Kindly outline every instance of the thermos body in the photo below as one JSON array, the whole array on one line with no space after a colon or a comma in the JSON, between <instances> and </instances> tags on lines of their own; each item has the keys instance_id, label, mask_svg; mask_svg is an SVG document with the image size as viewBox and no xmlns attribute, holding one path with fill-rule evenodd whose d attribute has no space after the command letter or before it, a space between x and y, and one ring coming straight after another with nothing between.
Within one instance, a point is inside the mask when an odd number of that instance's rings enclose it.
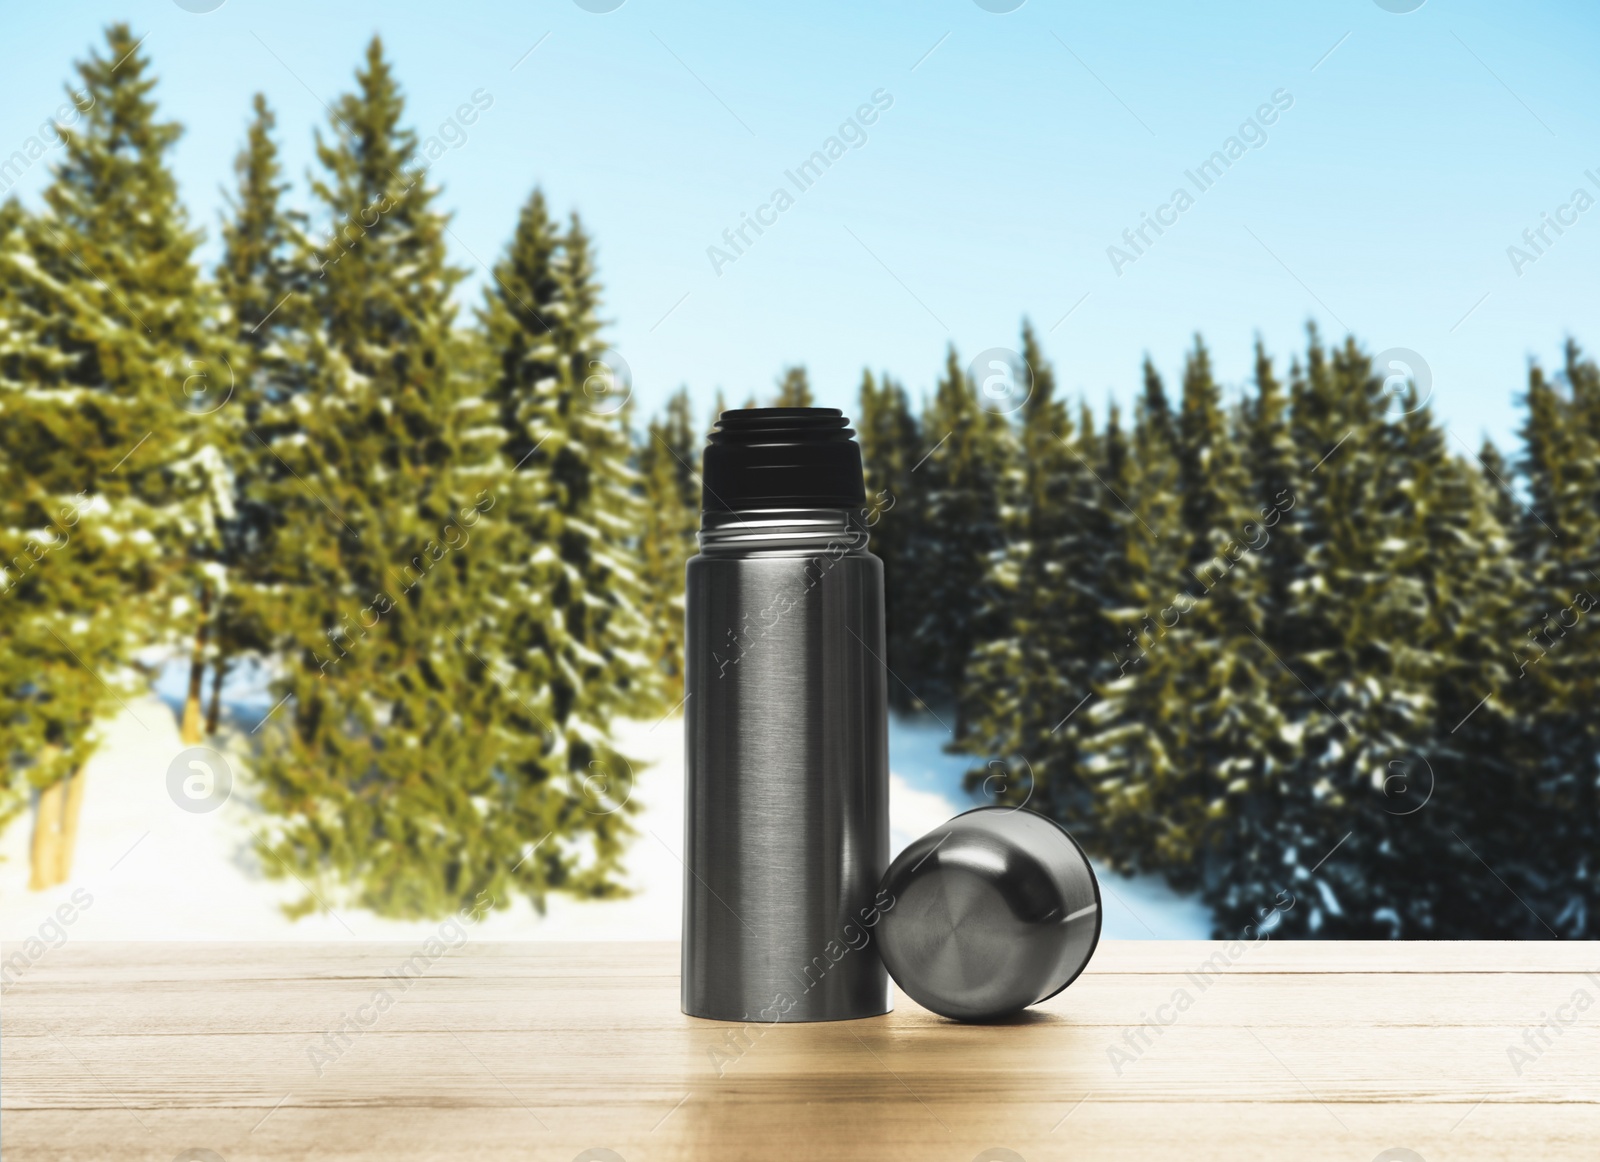
<instances>
[{"instance_id":1,"label":"thermos body","mask_svg":"<svg viewBox=\"0 0 1600 1162\"><path fill-rule=\"evenodd\" d=\"M877 895L889 859L883 565L865 549L866 533L845 509L707 513L699 554L688 563L686 593L686 812L682 1005L688 1015L735 1021L816 1021L875 1016L891 1009L887 977L876 946L876 924L891 903Z\"/></svg>"}]
</instances>

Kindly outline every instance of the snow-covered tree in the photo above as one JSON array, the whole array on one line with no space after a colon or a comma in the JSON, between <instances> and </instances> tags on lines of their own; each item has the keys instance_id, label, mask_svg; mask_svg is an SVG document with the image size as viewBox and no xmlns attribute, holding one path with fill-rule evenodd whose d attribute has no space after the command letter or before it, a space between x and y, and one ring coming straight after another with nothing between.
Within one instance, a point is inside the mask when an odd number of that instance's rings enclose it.
<instances>
[{"instance_id":1,"label":"snow-covered tree","mask_svg":"<svg viewBox=\"0 0 1600 1162\"><path fill-rule=\"evenodd\" d=\"M1078 714L1112 670L1118 634L1110 613L1122 602L1116 565L1123 529L1110 515L1106 486L1096 474L1103 452L1087 416L1076 430L1067 405L1057 394L1054 369L1043 356L1031 327L1024 323L1021 354L1032 371L1032 389L1020 415L1018 496L1010 510L1007 549L993 561L989 581L999 603L1000 634L975 646L962 689L969 733L961 747L984 761L968 775L968 786L982 795L1048 812L1067 824L1082 841L1094 827L1091 793L1084 778L1083 731L1088 718ZM1127 473L1120 432L1114 427L1105 434L1113 463L1100 463L1097 471L1120 481Z\"/></svg>"},{"instance_id":2,"label":"snow-covered tree","mask_svg":"<svg viewBox=\"0 0 1600 1162\"><path fill-rule=\"evenodd\" d=\"M494 634L493 656L543 705L541 750L527 760L522 775L549 822L588 846L590 861L580 870L572 847L544 855L554 884L590 894L609 894L624 839L637 770L611 743L616 718L660 706L662 677L651 651L643 580L636 564L644 518L622 404L629 390L625 366L600 340L599 292L590 240L575 215L564 231L550 218L541 192L533 192L486 296L483 318L497 373L486 394L495 416L504 475L500 522L507 531L497 566L502 592L485 617Z\"/></svg>"},{"instance_id":3,"label":"snow-covered tree","mask_svg":"<svg viewBox=\"0 0 1600 1162\"><path fill-rule=\"evenodd\" d=\"M947 351L945 371L920 424L923 452L914 487L920 492L921 524L912 570L915 601L907 615L910 643L909 672L900 675L918 698L937 712L954 713L957 720L951 727L957 740L964 734L959 695L966 665L974 646L998 632L998 604L990 578L1005 541L1002 510L1006 476L1011 469L1009 430L1005 418L980 406L975 388L952 346Z\"/></svg>"},{"instance_id":4,"label":"snow-covered tree","mask_svg":"<svg viewBox=\"0 0 1600 1162\"><path fill-rule=\"evenodd\" d=\"M663 415L650 420L635 453L644 505L639 545L639 572L644 595L643 611L648 627L648 652L661 676L663 711L676 707L683 697L685 565L695 552L700 500L698 482L699 438L694 426L688 392L681 388L668 399Z\"/></svg>"},{"instance_id":5,"label":"snow-covered tree","mask_svg":"<svg viewBox=\"0 0 1600 1162\"><path fill-rule=\"evenodd\" d=\"M456 368L471 367L452 331L451 288L461 274L446 261L445 225L381 43L374 37L352 93L336 101L311 188L322 218L298 259L312 271L303 306L305 390L264 393L252 487L254 503L274 517L254 580L254 601L282 659L257 766L264 806L279 816L261 844L264 870L321 886L322 900L350 900L388 916L444 915L485 894L503 906L517 893L535 897L567 878L563 815L552 804L542 752L549 709L500 660L500 607L514 602L497 543L505 506L498 429L487 406Z\"/></svg>"},{"instance_id":6,"label":"snow-covered tree","mask_svg":"<svg viewBox=\"0 0 1600 1162\"><path fill-rule=\"evenodd\" d=\"M1107 614L1116 628L1110 668L1094 687L1094 696L1079 711L1085 774L1095 791L1096 848L1119 870L1165 870L1178 883L1193 884L1197 874L1192 810L1167 813L1166 805L1176 801L1170 789L1186 777L1187 723L1178 654L1167 637L1192 609L1183 564L1187 555L1182 518L1178 427L1160 376L1148 358L1144 366L1143 389L1126 442L1115 419L1108 427L1100 503L1112 531L1101 560L1114 601Z\"/></svg>"},{"instance_id":7,"label":"snow-covered tree","mask_svg":"<svg viewBox=\"0 0 1600 1162\"><path fill-rule=\"evenodd\" d=\"M296 249L303 246L295 214L284 206L285 182L274 136L276 120L263 94L257 93L244 144L234 161L236 182L222 226L223 255L215 274L219 300L218 327L232 343L230 378L234 397L216 411L213 426L233 476L233 516L223 522L210 636L212 681L205 733L214 733L219 721L221 688L229 671L242 654L267 655L274 636L251 601L260 557L274 519L258 499L255 477L258 472L281 473L281 468L264 446L274 433L269 422L284 410L288 398L307 387L300 326L305 316L304 303L293 300L305 291L304 270L295 264ZM191 670L191 702L197 711L202 672Z\"/></svg>"},{"instance_id":8,"label":"snow-covered tree","mask_svg":"<svg viewBox=\"0 0 1600 1162\"><path fill-rule=\"evenodd\" d=\"M887 665L895 674L910 674L914 656L911 634L918 597L915 553L922 534L922 495L914 475L923 454L917 421L905 389L886 375L880 381L864 370L854 425L862 451L867 504L862 519L869 529L869 548L884 564ZM913 708L914 697L902 682L890 680L889 704L902 712Z\"/></svg>"},{"instance_id":9,"label":"snow-covered tree","mask_svg":"<svg viewBox=\"0 0 1600 1162\"><path fill-rule=\"evenodd\" d=\"M67 90L80 116L59 128L63 149L36 215L8 209L4 222L0 363L0 560L5 561L3 680L9 713L2 750L13 787L20 772L39 793L33 852L33 885L44 888L67 877L82 785L76 773L95 745L95 723L120 705L137 648L193 636L204 623L195 599L206 583L205 558L227 506L224 468L197 413L219 395L222 356L205 323L209 303L192 258L197 236L188 225L166 157L182 130L157 116L149 59L126 24L107 28L104 49L77 65L79 83Z\"/></svg>"}]
</instances>

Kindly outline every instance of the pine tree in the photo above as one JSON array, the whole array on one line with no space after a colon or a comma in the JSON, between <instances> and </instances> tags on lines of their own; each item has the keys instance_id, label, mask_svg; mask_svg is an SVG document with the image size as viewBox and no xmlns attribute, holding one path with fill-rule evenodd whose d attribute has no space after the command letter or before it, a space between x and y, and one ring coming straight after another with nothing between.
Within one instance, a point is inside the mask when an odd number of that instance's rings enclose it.
<instances>
[{"instance_id":1,"label":"pine tree","mask_svg":"<svg viewBox=\"0 0 1600 1162\"><path fill-rule=\"evenodd\" d=\"M1223 851L1213 853L1206 888L1217 913L1217 932L1234 935L1265 912L1280 892L1289 891L1297 902L1286 914L1285 930L1326 934L1360 909L1362 885L1346 875L1347 859L1324 859L1335 846L1359 841L1348 824L1372 802L1353 789L1365 777L1398 723L1384 721L1385 707L1367 685L1374 655L1362 653L1371 625L1352 625L1353 606L1364 604L1375 614L1373 585L1382 566L1380 545L1391 541L1384 523L1397 473L1385 456L1394 446L1383 425L1381 392L1367 362L1351 344L1328 357L1313 332L1304 370L1297 364L1291 379L1293 464L1281 456L1276 384L1258 358L1257 391L1247 444L1258 456L1252 489L1258 502L1283 479L1302 473L1285 529L1281 519L1265 557L1258 612L1273 611L1274 621L1259 619L1250 627L1272 659L1257 672L1273 714L1261 725L1246 783L1222 825L1227 837ZM1284 512L1275 490L1265 505ZM1400 759L1399 748L1388 746L1383 759Z\"/></svg>"},{"instance_id":2,"label":"pine tree","mask_svg":"<svg viewBox=\"0 0 1600 1162\"><path fill-rule=\"evenodd\" d=\"M1185 719L1179 667L1165 636L1190 607L1182 565L1186 557L1178 451L1179 432L1160 375L1146 358L1143 390L1126 447L1116 421L1108 428L1104 506L1113 528L1102 557L1107 571L1123 580L1111 590L1118 596L1108 615L1117 629L1110 669L1095 687L1095 697L1080 710L1084 765L1095 794L1099 853L1119 870L1161 870L1181 886L1192 887L1200 877L1191 809L1167 817L1174 797L1166 790L1185 777Z\"/></svg>"},{"instance_id":3,"label":"pine tree","mask_svg":"<svg viewBox=\"0 0 1600 1162\"><path fill-rule=\"evenodd\" d=\"M779 407L814 407L814 399L804 364L786 367L778 382L778 391L772 406Z\"/></svg>"},{"instance_id":4,"label":"pine tree","mask_svg":"<svg viewBox=\"0 0 1600 1162\"><path fill-rule=\"evenodd\" d=\"M991 571L990 584L1001 600L1000 633L975 647L963 693L970 732L962 747L988 760L968 775L969 787L990 796L1044 811L1066 824L1081 841L1093 842L1090 792L1084 778L1080 710L1106 675L1117 640L1110 612L1120 599L1111 589L1121 579L1104 558L1117 533L1103 506L1111 500L1090 461L1098 457L1087 415L1080 439L1064 403L1056 397L1054 370L1043 357L1031 327L1024 322L1021 354L1032 371L1032 390L1021 410L1019 496L1008 531L1008 546ZM1125 469L1119 444L1112 451L1118 462L1103 469L1119 477ZM1107 437L1121 441L1114 427Z\"/></svg>"},{"instance_id":5,"label":"pine tree","mask_svg":"<svg viewBox=\"0 0 1600 1162\"><path fill-rule=\"evenodd\" d=\"M181 129L158 119L149 62L126 24L107 28L105 49L76 66L82 84L69 91L84 116L75 128L60 128L64 148L37 216L8 210L3 249L4 291L0 442L0 560L6 563L3 682L9 707L3 756L13 780L19 771L40 794L33 849L33 886L44 888L67 878L82 786L76 773L95 746L95 723L123 700L135 648L170 642L196 622L191 596L204 580L198 558L215 539L219 467L189 406L213 389L206 379L217 356L203 323L207 304L192 258L195 242L165 160Z\"/></svg>"},{"instance_id":6,"label":"pine tree","mask_svg":"<svg viewBox=\"0 0 1600 1162\"><path fill-rule=\"evenodd\" d=\"M41 791L34 835L33 887L46 887L65 878L58 849L40 853L41 841L59 835L70 788L81 793L82 781L71 776L93 750L92 724L115 694L103 691L87 669L76 667L51 636L66 631L66 618L96 607L115 583L114 560L103 549L76 562L66 555L79 528L90 531L83 508L86 495L54 494L49 481L32 488L28 448L7 437L25 424L50 421L33 387L55 369L39 366L35 328L46 321L38 314L43 302L22 280L9 277L16 264L30 264L30 238L38 228L14 198L0 205L0 261L9 276L0 281L0 694L7 707L0 724L0 828L27 808L32 790ZM111 623L102 620L97 627L96 652L118 663L123 657Z\"/></svg>"},{"instance_id":7,"label":"pine tree","mask_svg":"<svg viewBox=\"0 0 1600 1162\"><path fill-rule=\"evenodd\" d=\"M915 556L922 534L922 497L913 474L922 455L916 418L904 388L884 375L880 386L869 371L863 371L855 428L862 451L867 501L862 521L869 527L869 548L884 564L887 664L894 673L909 673L913 651L910 634L919 588ZM901 682L890 681L889 704L901 713L912 709L913 696Z\"/></svg>"},{"instance_id":8,"label":"pine tree","mask_svg":"<svg viewBox=\"0 0 1600 1162\"><path fill-rule=\"evenodd\" d=\"M1281 855L1271 823L1296 788L1292 779L1302 757L1295 739L1310 696L1281 659L1296 657L1301 637L1294 619L1295 588L1305 577L1299 532L1305 472L1289 430L1288 399L1259 338L1255 348L1255 393L1242 404L1237 420L1241 453L1247 478L1242 501L1247 507L1238 537L1250 549L1253 574L1248 603L1235 610L1236 622L1225 625L1238 658L1232 697L1239 708L1225 737L1240 749L1229 757L1224 799L1212 800L1204 878L1207 893L1222 921L1218 930L1234 936L1250 918L1272 909L1285 887L1275 868Z\"/></svg>"},{"instance_id":9,"label":"pine tree","mask_svg":"<svg viewBox=\"0 0 1600 1162\"><path fill-rule=\"evenodd\" d=\"M1542 835L1560 835L1553 808L1578 817L1583 805L1526 770L1531 744L1504 659L1503 628L1520 590L1489 476L1449 452L1443 430L1412 392L1400 417L1387 416L1385 386L1352 342L1328 356L1313 334L1306 364L1294 366L1288 413L1269 361L1258 345L1255 395L1233 416L1221 409L1201 349L1189 358L1182 412L1173 425L1156 377L1149 373L1135 438L1140 481L1129 484L1137 523L1174 536L1131 538L1128 570L1138 594L1167 572L1171 540L1181 544L1195 604L1176 618L1145 619L1138 651L1089 712L1097 730L1087 741L1099 812L1090 840L1118 866L1160 869L1179 885L1197 887L1215 911L1218 935L1236 936L1277 906L1284 933L1359 936L1451 936L1491 930L1530 935L1539 921L1507 912L1478 859L1488 860L1575 931L1588 905L1587 870L1515 849L1504 819L1539 820ZM1246 518L1238 535L1249 553L1229 552L1228 513ZM1172 473L1153 452L1176 433ZM1434 798L1435 781L1445 778L1456 792ZM1534 391L1534 413L1556 411Z\"/></svg>"},{"instance_id":10,"label":"pine tree","mask_svg":"<svg viewBox=\"0 0 1600 1162\"><path fill-rule=\"evenodd\" d=\"M647 651L660 675L664 709L676 708L683 696L683 653L685 565L696 550L699 506L698 476L690 466L699 458L687 389L681 388L669 398L663 416L651 419L636 453L644 507L639 552L640 579L644 594L643 612L648 626L649 645Z\"/></svg>"},{"instance_id":11,"label":"pine tree","mask_svg":"<svg viewBox=\"0 0 1600 1162\"><path fill-rule=\"evenodd\" d=\"M1505 659L1508 672L1497 697L1472 716L1470 723L1501 702L1519 713L1528 733L1515 752L1527 761L1515 809L1487 819L1480 855L1500 872L1539 918L1537 925L1524 912L1507 919L1527 926L1516 935L1548 936L1548 928L1573 937L1593 936L1600 912L1593 847L1597 770L1593 706L1600 689L1600 644L1592 624L1600 600L1600 374L1571 341L1565 350L1564 392L1537 367L1530 368L1520 469L1527 486L1528 506L1514 533L1521 590L1502 639L1515 643ZM1531 823L1543 840L1534 850L1514 841Z\"/></svg>"},{"instance_id":12,"label":"pine tree","mask_svg":"<svg viewBox=\"0 0 1600 1162\"><path fill-rule=\"evenodd\" d=\"M1221 825L1230 816L1228 798L1248 792L1261 765L1256 744L1276 725L1273 701L1261 695L1268 656L1251 619L1259 589L1256 550L1268 543L1252 509L1234 421L1224 406L1199 337L1186 361L1181 412L1173 418L1159 377L1146 360L1144 399L1135 440L1141 445L1135 519L1144 537L1129 540L1134 573L1144 578L1134 595L1144 603L1119 652L1116 676L1104 685L1105 699L1089 719L1104 726L1090 746L1100 751L1102 811L1115 821L1115 856L1129 865L1160 869L1182 887L1212 883Z\"/></svg>"},{"instance_id":13,"label":"pine tree","mask_svg":"<svg viewBox=\"0 0 1600 1162\"><path fill-rule=\"evenodd\" d=\"M1522 525L1523 517L1519 502L1511 484L1514 474L1514 470L1494 443L1486 437L1483 442L1478 453L1478 461L1483 471L1485 485L1490 488L1496 518L1504 529L1516 540Z\"/></svg>"},{"instance_id":14,"label":"pine tree","mask_svg":"<svg viewBox=\"0 0 1600 1162\"><path fill-rule=\"evenodd\" d=\"M919 424L924 446L923 461L915 470L924 498L922 534L918 541L915 560L920 592L910 627L911 646L910 673L901 676L922 703L935 711L953 712L957 721L950 727L957 742L966 734L959 699L965 669L974 647L999 631L995 613L998 607L990 578L997 555L1003 551L1002 507L1008 431L1003 417L979 407L976 393L952 346L947 353L945 374Z\"/></svg>"},{"instance_id":15,"label":"pine tree","mask_svg":"<svg viewBox=\"0 0 1600 1162\"><path fill-rule=\"evenodd\" d=\"M545 855L553 885L589 895L615 894L614 875L627 828L634 768L608 741L612 722L621 715L658 708L662 700L659 655L652 655L645 580L634 566L643 515L624 416L613 407L619 384L599 336L599 294L590 243L575 215L564 233L550 218L542 195L536 190L525 206L482 313L488 342L497 356L497 376L489 390L506 477L501 521L508 531L508 548L500 550L505 596L491 623L497 640L493 657L543 708L545 739L521 772L529 809L540 811L545 834L559 829L592 846L582 865L572 852Z\"/></svg>"},{"instance_id":16,"label":"pine tree","mask_svg":"<svg viewBox=\"0 0 1600 1162\"><path fill-rule=\"evenodd\" d=\"M1288 621L1292 604L1291 588L1300 571L1301 555L1297 529L1297 500L1303 489L1304 466L1299 463L1289 424L1288 399L1259 338L1255 348L1255 395L1246 406L1241 421L1246 462L1254 508L1252 517L1270 536L1271 550L1263 552L1260 569L1262 582L1254 597L1259 610L1257 632L1269 644L1293 641L1295 634Z\"/></svg>"},{"instance_id":17,"label":"pine tree","mask_svg":"<svg viewBox=\"0 0 1600 1162\"><path fill-rule=\"evenodd\" d=\"M561 291L563 308L557 315L554 336L563 371L549 421L552 440L541 452L549 457L554 487L549 497L561 513L554 527L565 572L557 586L573 585L562 616L571 641L563 671L582 674L583 685L576 689L571 737L585 740L607 729L613 717L651 708L660 698L653 665L647 655L642 586L633 564L637 534L644 520L631 463L631 443L624 417L617 410L616 400L631 389L620 362L599 337L603 324L598 315L602 296L591 242L575 212L562 238Z\"/></svg>"},{"instance_id":18,"label":"pine tree","mask_svg":"<svg viewBox=\"0 0 1600 1162\"><path fill-rule=\"evenodd\" d=\"M1485 903L1456 832L1470 825L1474 801L1492 802L1497 784L1491 745L1475 756L1451 738L1464 690L1495 681L1489 603L1504 586L1504 541L1477 475L1446 449L1442 430L1414 395L1400 418L1386 416L1387 397L1367 358L1349 341L1329 357L1313 335L1305 366L1292 376L1292 425L1299 483L1289 529L1277 528L1288 555L1263 589L1268 606L1288 595L1273 636L1275 662L1298 682L1272 697L1280 719L1276 733L1263 729L1264 780L1229 825L1231 841L1208 892L1222 932L1253 922L1281 890L1296 898L1283 930L1300 934L1375 936L1460 934L1459 917ZM1458 793L1428 804L1435 778L1460 780ZM1483 718L1484 739L1499 730L1497 714Z\"/></svg>"},{"instance_id":19,"label":"pine tree","mask_svg":"<svg viewBox=\"0 0 1600 1162\"><path fill-rule=\"evenodd\" d=\"M251 599L262 547L271 530L271 515L255 503L251 472L262 466L263 422L306 386L301 357L305 348L298 324L304 311L291 300L305 291L305 279L294 263L295 248L304 245L295 217L281 205L289 184L283 180L274 133L276 122L263 94L256 94L245 143L233 163L238 185L228 198L230 214L222 223L223 255L215 274L221 306L220 326L232 342L231 381L234 399L217 412L215 423L233 473L232 518L223 522L217 591L211 624L212 684L204 732L217 731L222 685L241 654L265 655L273 638ZM198 707L200 672L191 671L191 696Z\"/></svg>"},{"instance_id":20,"label":"pine tree","mask_svg":"<svg viewBox=\"0 0 1600 1162\"><path fill-rule=\"evenodd\" d=\"M461 274L446 262L443 218L418 156L416 134L402 126L403 98L376 37L357 76L358 92L340 98L331 111L331 136L316 141L321 171L310 187L329 223L325 236L306 239L299 260L315 272L304 303L308 386L263 409L256 501L277 515L256 589L284 660L257 767L263 805L282 816L260 846L268 874L290 874L324 890L295 906L308 911L320 900L348 900L389 916L430 917L523 894L539 902L548 889L593 886L580 854L548 839L587 825L549 756L550 699L505 654L507 622L525 614L517 581L534 549L514 536L500 455L504 434L486 403L451 370L460 349L451 334L450 290Z\"/></svg>"},{"instance_id":21,"label":"pine tree","mask_svg":"<svg viewBox=\"0 0 1600 1162\"><path fill-rule=\"evenodd\" d=\"M1186 365L1178 455L1183 537L1187 555L1184 603L1192 605L1169 633L1180 688L1188 693L1183 704L1186 768L1175 789L1197 812L1188 826L1208 893L1228 893L1238 882L1239 837L1252 835L1248 821L1271 772L1274 747L1283 727L1279 699L1288 692L1285 675L1265 637L1265 576L1274 544L1269 520L1293 505L1292 497L1279 496L1263 505L1259 494L1289 472L1287 431L1277 430L1271 413L1281 409L1270 370L1258 347L1256 408L1261 425L1244 434L1241 416L1224 408L1206 350L1198 338ZM1263 452L1266 480L1252 481L1246 451L1253 443Z\"/></svg>"},{"instance_id":22,"label":"pine tree","mask_svg":"<svg viewBox=\"0 0 1600 1162\"><path fill-rule=\"evenodd\" d=\"M1411 471L1402 495L1405 544L1419 550L1401 566L1406 577L1417 579L1426 610L1409 664L1425 679L1431 715L1410 750L1425 762L1404 755L1390 761L1381 787L1389 841L1361 861L1375 889L1366 907L1389 927L1389 936L1549 935L1532 916L1507 910L1516 902L1479 860L1486 860L1503 875L1542 887L1569 874L1560 861L1571 852L1529 852L1524 831L1506 829L1505 819L1519 814L1525 823L1544 815L1552 832L1560 829L1530 776L1528 719L1507 692L1515 673L1507 666L1506 631L1523 603L1524 577L1511 556L1511 533L1497 518L1495 490L1480 469L1453 452L1427 404L1411 397L1405 414L1390 424L1405 443ZM1437 869L1425 892L1398 891L1394 878L1416 865ZM1541 908L1555 894L1538 893Z\"/></svg>"}]
</instances>

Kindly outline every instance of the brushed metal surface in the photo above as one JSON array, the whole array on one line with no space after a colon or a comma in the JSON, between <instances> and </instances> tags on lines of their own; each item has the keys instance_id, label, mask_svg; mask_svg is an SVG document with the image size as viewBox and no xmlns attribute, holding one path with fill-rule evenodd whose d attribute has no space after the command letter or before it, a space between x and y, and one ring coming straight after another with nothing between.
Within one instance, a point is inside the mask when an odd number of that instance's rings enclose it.
<instances>
[{"instance_id":1,"label":"brushed metal surface","mask_svg":"<svg viewBox=\"0 0 1600 1162\"><path fill-rule=\"evenodd\" d=\"M906 847L887 871L882 887L898 901L882 922L880 951L897 984L924 1007L955 1020L984 1021L1009 1015L1058 993L1080 975L1098 944L1102 918L1100 892L1090 863L1075 841L1057 822L1029 810L996 806L977 808L957 816Z\"/></svg>"},{"instance_id":2,"label":"brushed metal surface","mask_svg":"<svg viewBox=\"0 0 1600 1162\"><path fill-rule=\"evenodd\" d=\"M877 887L888 862L887 720L882 566L840 510L761 517L746 513L706 522L700 554L688 562L686 598L686 827L682 1007L689 1015L736 1021L818 1021L872 1016L890 1011L888 980L877 949L877 930L885 911Z\"/></svg>"}]
</instances>

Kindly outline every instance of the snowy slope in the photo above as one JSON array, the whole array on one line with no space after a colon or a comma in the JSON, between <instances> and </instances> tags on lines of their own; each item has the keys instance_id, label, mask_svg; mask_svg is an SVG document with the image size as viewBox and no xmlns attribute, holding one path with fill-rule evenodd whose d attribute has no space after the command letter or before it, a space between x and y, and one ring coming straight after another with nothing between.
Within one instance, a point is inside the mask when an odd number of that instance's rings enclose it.
<instances>
[{"instance_id":1,"label":"snowy slope","mask_svg":"<svg viewBox=\"0 0 1600 1162\"><path fill-rule=\"evenodd\" d=\"M169 794L169 771L184 752L171 706L152 695L134 701L105 727L105 741L89 764L72 881L47 892L27 891L30 819L24 815L0 838L0 939L9 943L41 934L52 944L63 931L67 939L272 940L412 939L432 934L438 923L384 920L364 911L343 909L289 921L279 907L303 894L298 884L263 878L249 842L260 820L251 803L247 768L250 716L214 741L233 773L232 793L219 807L203 813L181 808L184 790ZM677 939L682 905L682 721L676 718L659 723L625 723L618 732L622 750L642 759L634 799L642 807L627 864L636 895L619 901L579 902L553 895L542 918L526 902L486 917L474 932L481 939ZM967 761L942 754L940 728L897 722L891 736L891 831L894 851L971 804L958 787ZM1101 872L1107 903L1106 936L1137 938L1196 938L1209 934L1205 911L1153 882L1108 878ZM73 899L71 925L57 925L56 910ZM178 780L193 780L206 770L178 763ZM207 788L191 782L189 790L203 799Z\"/></svg>"}]
</instances>

